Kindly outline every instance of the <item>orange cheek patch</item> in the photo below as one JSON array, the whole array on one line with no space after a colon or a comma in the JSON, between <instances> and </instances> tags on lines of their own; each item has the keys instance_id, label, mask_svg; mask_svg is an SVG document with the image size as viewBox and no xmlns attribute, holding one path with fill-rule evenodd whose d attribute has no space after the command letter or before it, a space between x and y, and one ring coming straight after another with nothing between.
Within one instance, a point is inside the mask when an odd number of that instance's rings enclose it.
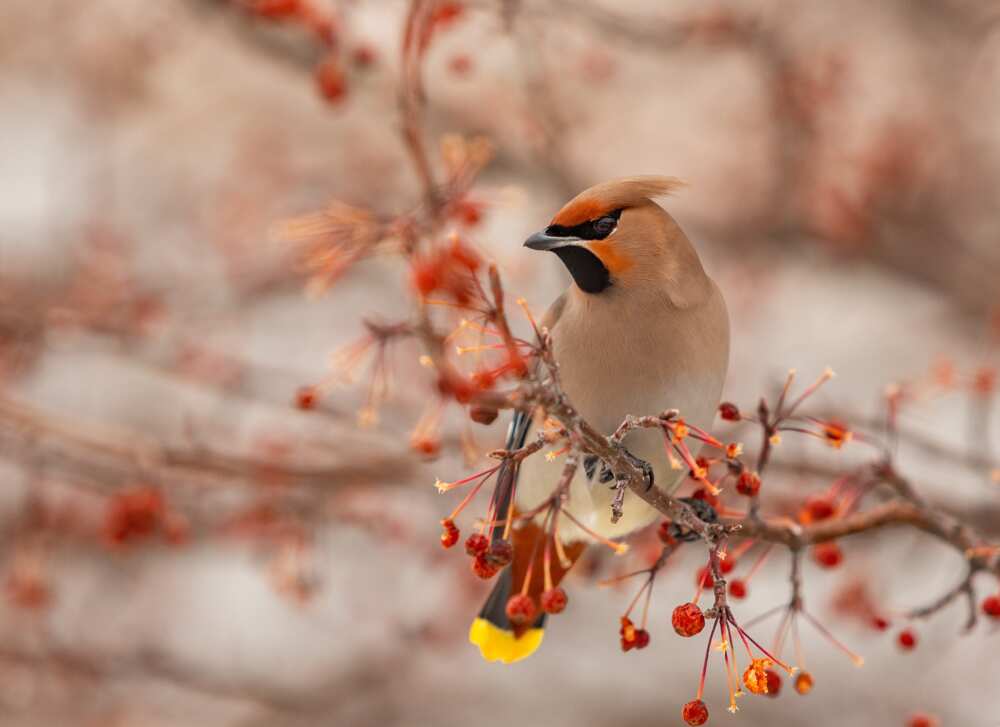
<instances>
[{"instance_id":1,"label":"orange cheek patch","mask_svg":"<svg viewBox=\"0 0 1000 727\"><path fill-rule=\"evenodd\" d=\"M612 276L621 275L633 267L634 263L631 258L617 249L613 242L602 241L597 241L587 244L588 249L598 257L608 270Z\"/></svg>"}]
</instances>

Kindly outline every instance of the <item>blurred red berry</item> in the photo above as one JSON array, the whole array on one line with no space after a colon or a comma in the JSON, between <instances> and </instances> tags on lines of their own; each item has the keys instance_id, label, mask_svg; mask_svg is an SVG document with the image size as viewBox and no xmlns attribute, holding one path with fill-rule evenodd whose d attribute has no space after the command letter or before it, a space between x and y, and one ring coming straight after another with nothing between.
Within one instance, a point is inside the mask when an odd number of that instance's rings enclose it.
<instances>
[{"instance_id":1,"label":"blurred red berry","mask_svg":"<svg viewBox=\"0 0 1000 727\"><path fill-rule=\"evenodd\" d=\"M318 90L325 99L331 103L338 104L344 100L348 90L346 78L340 66L340 62L336 57L331 55L317 65L314 75Z\"/></svg>"},{"instance_id":2,"label":"blurred red berry","mask_svg":"<svg viewBox=\"0 0 1000 727\"><path fill-rule=\"evenodd\" d=\"M682 717L688 725L697 726L705 724L708 721L709 715L706 704L698 698L685 704L682 709Z\"/></svg>"},{"instance_id":3,"label":"blurred red berry","mask_svg":"<svg viewBox=\"0 0 1000 727\"><path fill-rule=\"evenodd\" d=\"M498 410L491 407L476 405L472 405L469 410L469 416L471 420L479 424L486 425L492 424L498 418Z\"/></svg>"},{"instance_id":4,"label":"blurred red berry","mask_svg":"<svg viewBox=\"0 0 1000 727\"><path fill-rule=\"evenodd\" d=\"M467 538L465 544L465 548L468 555L473 556L483 555L489 547L489 540L481 533L474 533Z\"/></svg>"},{"instance_id":5,"label":"blurred red berry","mask_svg":"<svg viewBox=\"0 0 1000 727\"><path fill-rule=\"evenodd\" d=\"M911 629L907 629L900 632L897 639L900 648L907 651L914 649L917 643L917 638L915 633Z\"/></svg>"},{"instance_id":6,"label":"blurred red berry","mask_svg":"<svg viewBox=\"0 0 1000 727\"><path fill-rule=\"evenodd\" d=\"M879 631L884 631L888 629L891 624L888 620L883 617L879 616L874 616L871 621L872 627Z\"/></svg>"},{"instance_id":7,"label":"blurred red berry","mask_svg":"<svg viewBox=\"0 0 1000 727\"><path fill-rule=\"evenodd\" d=\"M911 716L907 722L907 727L935 727L939 724L937 719L929 715L917 713Z\"/></svg>"},{"instance_id":8,"label":"blurred red berry","mask_svg":"<svg viewBox=\"0 0 1000 727\"><path fill-rule=\"evenodd\" d=\"M708 566L704 566L697 571L696 576L696 585L701 587L702 589L707 590L714 588L714 579Z\"/></svg>"},{"instance_id":9,"label":"blurred red berry","mask_svg":"<svg viewBox=\"0 0 1000 727\"><path fill-rule=\"evenodd\" d=\"M672 524L668 521L662 521L657 530L657 535L660 541L665 545L672 545L676 543L676 540L670 532Z\"/></svg>"},{"instance_id":10,"label":"blurred red berry","mask_svg":"<svg viewBox=\"0 0 1000 727\"><path fill-rule=\"evenodd\" d=\"M300 9L300 0L256 0L251 7L251 11L259 16L270 19L281 19L290 17L296 15Z\"/></svg>"},{"instance_id":11,"label":"blurred red berry","mask_svg":"<svg viewBox=\"0 0 1000 727\"><path fill-rule=\"evenodd\" d=\"M841 564L843 560L843 553L837 544L833 542L829 542L816 545L812 551L812 557L817 564L826 569L831 569L835 568Z\"/></svg>"},{"instance_id":12,"label":"blurred red berry","mask_svg":"<svg viewBox=\"0 0 1000 727\"><path fill-rule=\"evenodd\" d=\"M739 421L741 418L741 412L735 404L728 402L722 402L719 406L718 410L721 418L728 421Z\"/></svg>"},{"instance_id":13,"label":"blurred red berry","mask_svg":"<svg viewBox=\"0 0 1000 727\"><path fill-rule=\"evenodd\" d=\"M993 619L1000 619L1000 595L991 595L982 600L981 608L983 613Z\"/></svg>"},{"instance_id":14,"label":"blurred red berry","mask_svg":"<svg viewBox=\"0 0 1000 727\"><path fill-rule=\"evenodd\" d=\"M124 545L131 541L142 539L152 534L160 527L165 511L165 503L158 489L151 487L142 487L118 493L110 499L105 516L104 535L107 542L112 545Z\"/></svg>"},{"instance_id":15,"label":"blurred red berry","mask_svg":"<svg viewBox=\"0 0 1000 727\"><path fill-rule=\"evenodd\" d=\"M693 637L702 631L705 625L705 619L703 613L696 603L691 602L679 605L673 610L671 620L674 629L677 634L683 637Z\"/></svg>"},{"instance_id":16,"label":"blurred red berry","mask_svg":"<svg viewBox=\"0 0 1000 727\"><path fill-rule=\"evenodd\" d=\"M725 575L731 573L735 569L736 565L736 560L732 558L726 558L724 559L720 559L719 565L719 569L721 573Z\"/></svg>"},{"instance_id":17,"label":"blurred red berry","mask_svg":"<svg viewBox=\"0 0 1000 727\"><path fill-rule=\"evenodd\" d=\"M536 608L534 603L530 597L525 594L516 594L509 598L506 605L506 615L511 624L518 626L526 626L534 620L536 613Z\"/></svg>"},{"instance_id":18,"label":"blurred red berry","mask_svg":"<svg viewBox=\"0 0 1000 727\"><path fill-rule=\"evenodd\" d=\"M806 502L800 514L799 520L804 524L820 521L830 518L835 514L836 510L833 504L830 500L824 497L811 497Z\"/></svg>"},{"instance_id":19,"label":"blurred red berry","mask_svg":"<svg viewBox=\"0 0 1000 727\"><path fill-rule=\"evenodd\" d=\"M467 54L461 53L452 56L448 61L448 69L452 74L460 77L468 75L471 71L473 66L472 58Z\"/></svg>"},{"instance_id":20,"label":"blurred red berry","mask_svg":"<svg viewBox=\"0 0 1000 727\"><path fill-rule=\"evenodd\" d=\"M365 44L356 47L352 54L352 59L355 66L362 68L368 68L374 65L377 60L377 53L371 45Z\"/></svg>"},{"instance_id":21,"label":"blurred red berry","mask_svg":"<svg viewBox=\"0 0 1000 727\"><path fill-rule=\"evenodd\" d=\"M554 587L544 591L541 596L541 607L544 612L550 614L557 614L562 612L565 608L568 602L567 596L564 590L559 587Z\"/></svg>"},{"instance_id":22,"label":"blurred red berry","mask_svg":"<svg viewBox=\"0 0 1000 727\"><path fill-rule=\"evenodd\" d=\"M749 497L756 496L760 489L761 481L758 475L748 470L744 470L738 477L736 488L739 493Z\"/></svg>"},{"instance_id":23,"label":"blurred red berry","mask_svg":"<svg viewBox=\"0 0 1000 727\"><path fill-rule=\"evenodd\" d=\"M729 595L737 600L745 598L747 594L747 587L744 581L739 579L735 579L730 581L728 589L729 591Z\"/></svg>"},{"instance_id":24,"label":"blurred red berry","mask_svg":"<svg viewBox=\"0 0 1000 727\"><path fill-rule=\"evenodd\" d=\"M635 649L644 649L650 644L650 633L645 629L637 629L635 633Z\"/></svg>"},{"instance_id":25,"label":"blurred red berry","mask_svg":"<svg viewBox=\"0 0 1000 727\"><path fill-rule=\"evenodd\" d=\"M296 405L299 409L306 410L310 410L314 408L318 400L316 389L311 386L303 386L298 389L296 393Z\"/></svg>"},{"instance_id":26,"label":"blurred red berry","mask_svg":"<svg viewBox=\"0 0 1000 727\"><path fill-rule=\"evenodd\" d=\"M805 695L812 691L814 684L814 679L810 673L802 670L796 677L794 683L795 690L801 695Z\"/></svg>"}]
</instances>

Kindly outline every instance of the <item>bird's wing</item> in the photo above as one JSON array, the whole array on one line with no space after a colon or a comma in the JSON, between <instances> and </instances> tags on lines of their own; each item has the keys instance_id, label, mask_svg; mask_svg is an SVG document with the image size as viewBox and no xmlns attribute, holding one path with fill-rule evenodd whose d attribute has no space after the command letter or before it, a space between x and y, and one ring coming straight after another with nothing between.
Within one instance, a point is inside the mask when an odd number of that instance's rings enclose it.
<instances>
[{"instance_id":1,"label":"bird's wing","mask_svg":"<svg viewBox=\"0 0 1000 727\"><path fill-rule=\"evenodd\" d=\"M541 326L551 331L555 326L564 311L566 303L567 292L564 292L555 300L541 320Z\"/></svg>"}]
</instances>

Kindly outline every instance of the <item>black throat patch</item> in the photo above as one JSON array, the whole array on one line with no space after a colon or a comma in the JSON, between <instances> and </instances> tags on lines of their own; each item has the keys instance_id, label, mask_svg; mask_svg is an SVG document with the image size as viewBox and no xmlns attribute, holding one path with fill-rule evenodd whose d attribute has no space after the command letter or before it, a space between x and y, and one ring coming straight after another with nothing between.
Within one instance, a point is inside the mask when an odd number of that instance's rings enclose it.
<instances>
[{"instance_id":1,"label":"black throat patch","mask_svg":"<svg viewBox=\"0 0 1000 727\"><path fill-rule=\"evenodd\" d=\"M553 249L553 253L557 254L572 276L576 284L582 291L592 294L600 293L611 285L610 275L608 270L596 255L582 247L573 244Z\"/></svg>"}]
</instances>

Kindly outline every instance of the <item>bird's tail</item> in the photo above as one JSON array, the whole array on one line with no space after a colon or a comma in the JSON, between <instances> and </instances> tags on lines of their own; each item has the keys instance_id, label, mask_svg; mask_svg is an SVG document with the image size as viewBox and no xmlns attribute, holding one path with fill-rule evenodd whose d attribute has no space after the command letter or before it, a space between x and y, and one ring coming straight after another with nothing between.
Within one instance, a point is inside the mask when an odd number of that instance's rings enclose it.
<instances>
[{"instance_id":1,"label":"bird's tail","mask_svg":"<svg viewBox=\"0 0 1000 727\"><path fill-rule=\"evenodd\" d=\"M470 642L478 646L484 659L509 664L529 656L539 647L543 638L546 616L541 607L541 595L546 588L544 560L548 557L551 585L556 587L583 551L586 544L577 541L562 548L568 561L565 568L553 551L550 534L546 534L538 524L530 522L512 531L513 558L511 564L501 572L494 587L479 614L472 624L469 635ZM532 624L519 626L511 624L506 611L509 597L524 592L532 601L539 616Z\"/></svg>"}]
</instances>

